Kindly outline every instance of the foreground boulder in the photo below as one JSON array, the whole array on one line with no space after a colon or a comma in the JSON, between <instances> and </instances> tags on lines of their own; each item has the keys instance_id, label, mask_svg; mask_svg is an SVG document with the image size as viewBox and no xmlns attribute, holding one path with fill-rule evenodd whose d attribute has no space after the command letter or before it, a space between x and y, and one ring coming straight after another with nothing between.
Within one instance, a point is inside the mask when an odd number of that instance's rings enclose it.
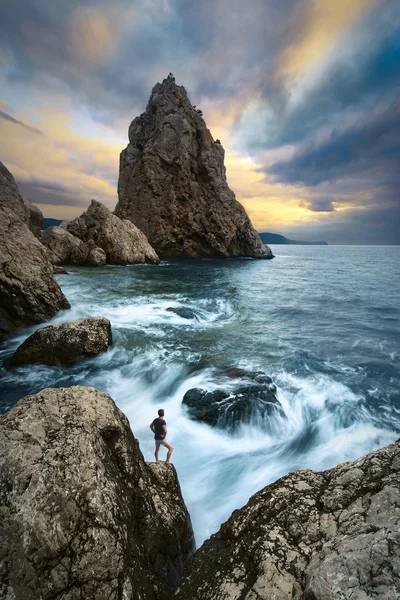
<instances>
[{"instance_id":1,"label":"foreground boulder","mask_svg":"<svg viewBox=\"0 0 400 600\"><path fill-rule=\"evenodd\" d=\"M176 600L334 600L378 598L382 600L397 600L400 592L400 441L351 463L345 463L321 473L308 470L292 473L255 494L243 509L235 511L230 518L210 540L206 541L190 562L183 578Z\"/></svg>"},{"instance_id":2,"label":"foreground boulder","mask_svg":"<svg viewBox=\"0 0 400 600\"><path fill-rule=\"evenodd\" d=\"M46 250L31 231L29 227L34 209L30 210L23 200L13 177L4 165L0 162L0 337L22 326L34 324L47 320L53 316L60 310L70 306L53 276L53 268L47 257Z\"/></svg>"},{"instance_id":3,"label":"foreground boulder","mask_svg":"<svg viewBox=\"0 0 400 600\"><path fill-rule=\"evenodd\" d=\"M40 363L50 365L61 365L70 366L80 358L89 358L107 350L112 342L111 322L103 317L92 317L86 319L62 324L49 326L39 329L25 340L16 350L10 361L11 366L19 366L32 363Z\"/></svg>"},{"instance_id":4,"label":"foreground boulder","mask_svg":"<svg viewBox=\"0 0 400 600\"><path fill-rule=\"evenodd\" d=\"M155 251L150 245L145 235L132 222L118 218L99 202L92 200L88 210L79 217L62 226L69 232L87 244L93 243L104 251L107 263L122 265L143 263L158 264L159 259Z\"/></svg>"},{"instance_id":5,"label":"foreground boulder","mask_svg":"<svg viewBox=\"0 0 400 600\"><path fill-rule=\"evenodd\" d=\"M240 257L273 258L271 250L261 242L242 205L237 202L227 183L224 162L224 149L218 141L214 141L199 111L192 106L183 87L176 84L172 75L153 88L146 112L133 120L129 128L129 144L121 154L118 188L119 201L114 213L121 218L131 220L145 233L150 243L160 256L191 257Z\"/></svg>"},{"instance_id":6,"label":"foreground boulder","mask_svg":"<svg viewBox=\"0 0 400 600\"><path fill-rule=\"evenodd\" d=\"M78 386L73 388L48 389L23 399L8 413L0 419L0 497L2 524L2 542L0 546L0 597L16 600L157 600L169 600L177 585L186 561L194 549L190 519L183 501L175 469L164 464L146 464L126 418L109 396L92 388Z\"/></svg>"}]
</instances>

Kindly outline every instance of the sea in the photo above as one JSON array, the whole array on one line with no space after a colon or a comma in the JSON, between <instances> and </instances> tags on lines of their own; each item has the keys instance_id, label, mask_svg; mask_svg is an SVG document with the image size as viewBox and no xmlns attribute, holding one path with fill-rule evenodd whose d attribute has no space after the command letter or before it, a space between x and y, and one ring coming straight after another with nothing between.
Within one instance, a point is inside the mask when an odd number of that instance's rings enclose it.
<instances>
[{"instance_id":1,"label":"sea","mask_svg":"<svg viewBox=\"0 0 400 600\"><path fill-rule=\"evenodd\" d=\"M400 434L400 246L273 246L274 260L164 260L158 265L107 266L103 268L72 267L57 279L72 307L60 313L46 324L55 324L98 315L111 319L114 343L106 353L68 368L33 365L9 371L3 365L19 344L39 326L25 328L0 344L0 411L8 411L19 399L47 387L87 385L109 393L128 418L146 461L153 461L154 443L149 426L160 408L164 408L169 440L175 446L172 460L178 473L183 495L192 520L198 546L228 518L234 509L242 507L252 494L290 472L300 469L325 470L396 441ZM215 371L228 365L263 372L273 378L284 414L277 413L268 429L260 415L232 432L191 420L181 399L190 388L213 390L222 385ZM166 309L171 308L192 308L199 320L188 320ZM165 448L159 457L165 460Z\"/></svg>"}]
</instances>

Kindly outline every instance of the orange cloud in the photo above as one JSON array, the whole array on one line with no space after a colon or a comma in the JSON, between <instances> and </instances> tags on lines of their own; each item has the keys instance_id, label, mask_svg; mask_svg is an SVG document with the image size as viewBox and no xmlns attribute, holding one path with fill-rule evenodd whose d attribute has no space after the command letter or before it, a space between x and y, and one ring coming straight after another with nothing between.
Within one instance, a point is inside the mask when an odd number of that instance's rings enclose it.
<instances>
[{"instance_id":1,"label":"orange cloud","mask_svg":"<svg viewBox=\"0 0 400 600\"><path fill-rule=\"evenodd\" d=\"M301 36L285 51L281 58L277 71L277 78L292 79L310 70L324 60L338 42L342 34L347 32L351 27L377 0L320 0L309 0L307 5L305 23ZM301 14L296 16L301 18Z\"/></svg>"},{"instance_id":2,"label":"orange cloud","mask_svg":"<svg viewBox=\"0 0 400 600\"><path fill-rule=\"evenodd\" d=\"M70 116L60 111L50 109L41 113L39 119L33 123L27 115L17 116L28 127L0 118L0 136L2 140L2 159L19 183L34 183L46 190L52 190L46 194L51 204L41 204L40 207L46 216L64 218L78 214L81 209L86 207L91 198L95 198L114 208L116 201L116 192L115 183L118 173L118 157L123 145L113 142L107 143L99 139L85 138L75 133L69 125ZM42 134L35 132L36 127Z\"/></svg>"}]
</instances>

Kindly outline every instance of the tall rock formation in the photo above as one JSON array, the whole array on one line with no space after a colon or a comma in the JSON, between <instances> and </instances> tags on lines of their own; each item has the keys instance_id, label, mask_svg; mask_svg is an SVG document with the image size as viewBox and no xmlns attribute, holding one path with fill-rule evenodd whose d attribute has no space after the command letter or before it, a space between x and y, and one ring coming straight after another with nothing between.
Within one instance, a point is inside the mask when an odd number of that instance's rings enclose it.
<instances>
[{"instance_id":1,"label":"tall rock formation","mask_svg":"<svg viewBox=\"0 0 400 600\"><path fill-rule=\"evenodd\" d=\"M243 509L235 511L215 535L205 542L188 564L175 600L332 600L367 599L396 600L400 597L400 439L397 443L377 451L351 463L344 463L328 471L319 473L308 470L292 473L253 495Z\"/></svg>"},{"instance_id":2,"label":"tall rock formation","mask_svg":"<svg viewBox=\"0 0 400 600\"><path fill-rule=\"evenodd\" d=\"M184 87L176 85L173 75L169 77L154 87L145 113L134 119L129 128L129 144L121 154L118 189L119 201L114 213L121 218L129 219L145 233L150 243L160 256L191 257L239 257L272 258L272 251L261 242L242 205L237 202L227 183L224 162L224 150L219 141L214 141L199 111L191 105Z\"/></svg>"},{"instance_id":3,"label":"tall rock formation","mask_svg":"<svg viewBox=\"0 0 400 600\"><path fill-rule=\"evenodd\" d=\"M189 516L182 498L175 469L164 464L146 464L126 418L108 395L92 388L77 386L72 388L46 389L35 395L24 398L0 420L0 511L2 524L0 551L0 598L16 600L170 600L178 584L185 562L194 550L193 534Z\"/></svg>"},{"instance_id":4,"label":"tall rock formation","mask_svg":"<svg viewBox=\"0 0 400 600\"><path fill-rule=\"evenodd\" d=\"M23 200L13 177L4 165L0 162L0 336L24 325L39 323L52 317L60 309L69 308L69 304L53 276L53 268L48 259L45 249L32 232L30 226L37 234L41 211L35 207L29 207Z\"/></svg>"}]
</instances>

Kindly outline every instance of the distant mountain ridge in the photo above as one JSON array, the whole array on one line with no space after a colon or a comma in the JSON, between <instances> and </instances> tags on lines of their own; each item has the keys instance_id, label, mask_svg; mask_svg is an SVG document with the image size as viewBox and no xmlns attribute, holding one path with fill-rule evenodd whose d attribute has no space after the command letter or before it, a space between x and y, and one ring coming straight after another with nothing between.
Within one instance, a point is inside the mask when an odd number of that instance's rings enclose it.
<instances>
[{"instance_id":1,"label":"distant mountain ridge","mask_svg":"<svg viewBox=\"0 0 400 600\"><path fill-rule=\"evenodd\" d=\"M44 230L52 226L59 226L62 222L62 220L50 218L44 218L43 221L42 226L42 230Z\"/></svg>"},{"instance_id":2,"label":"distant mountain ridge","mask_svg":"<svg viewBox=\"0 0 400 600\"><path fill-rule=\"evenodd\" d=\"M259 235L263 243L270 244L279 244L302 245L328 245L327 241L319 241L313 242L303 241L291 240L282 235L266 232L260 232Z\"/></svg>"}]
</instances>

